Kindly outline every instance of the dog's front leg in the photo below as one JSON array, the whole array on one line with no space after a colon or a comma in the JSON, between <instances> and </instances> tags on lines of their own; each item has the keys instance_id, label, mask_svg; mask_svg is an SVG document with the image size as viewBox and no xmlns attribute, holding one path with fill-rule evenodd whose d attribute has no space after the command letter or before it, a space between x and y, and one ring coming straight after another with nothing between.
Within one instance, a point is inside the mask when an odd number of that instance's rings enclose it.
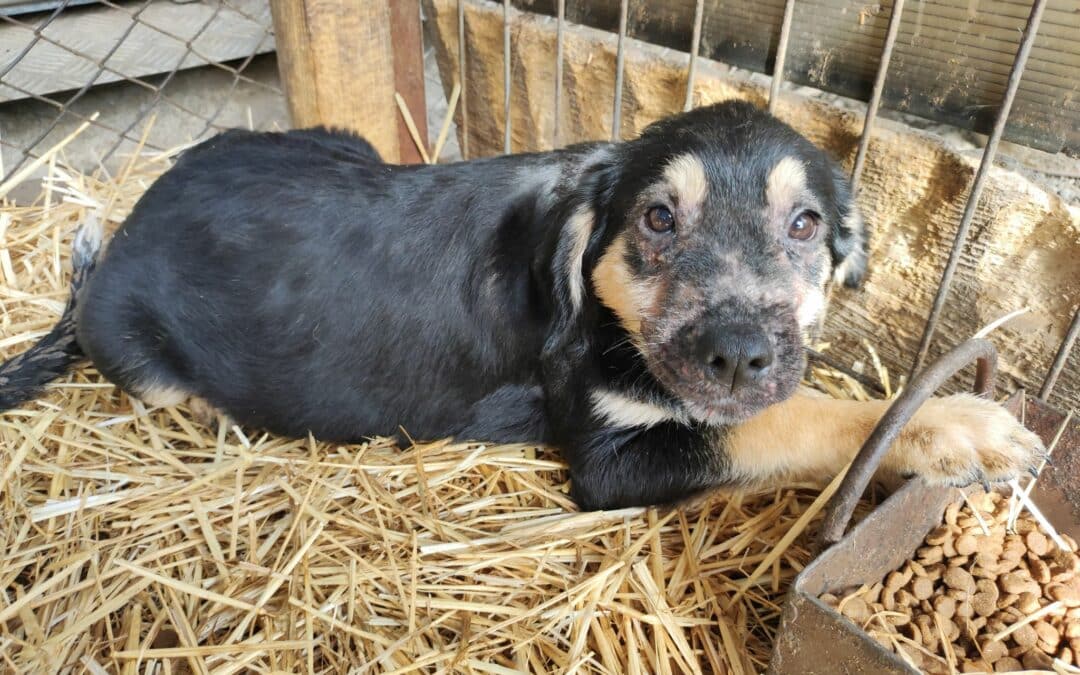
<instances>
[{"instance_id":1,"label":"dog's front leg","mask_svg":"<svg viewBox=\"0 0 1080 675\"><path fill-rule=\"evenodd\" d=\"M931 483L963 485L978 481L1005 481L1036 465L1043 452L1040 440L997 403L971 395L963 394L928 400L905 427L881 464L881 472L888 476L920 476ZM748 421L729 430L723 447L733 476L742 482L761 482L789 478L827 478L833 476L853 458L888 407L888 401L845 401L799 393L782 403L770 407Z\"/></svg>"}]
</instances>

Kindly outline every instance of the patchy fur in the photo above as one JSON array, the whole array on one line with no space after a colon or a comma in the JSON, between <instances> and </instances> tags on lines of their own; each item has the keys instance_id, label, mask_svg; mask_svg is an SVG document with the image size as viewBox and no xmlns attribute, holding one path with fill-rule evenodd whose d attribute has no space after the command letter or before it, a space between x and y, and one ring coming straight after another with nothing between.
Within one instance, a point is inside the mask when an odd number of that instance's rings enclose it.
<instances>
[{"instance_id":1,"label":"patchy fur","mask_svg":"<svg viewBox=\"0 0 1080 675\"><path fill-rule=\"evenodd\" d=\"M555 151L431 166L387 166L368 143L352 134L314 129L277 133L227 132L190 149L140 199L92 275L96 238L78 240L73 298L56 328L30 351L0 366L0 401L10 407L26 401L85 354L106 378L154 405L170 405L194 395L193 414L206 418L214 408L237 423L293 436L345 441L405 431L411 439L457 438L489 442L548 442L560 447L569 464L574 498L585 509L668 503L709 487L802 475L826 477L849 458L882 412L884 405L791 397L804 371L804 336L824 310L824 291L832 274L855 286L865 270L865 232L845 177L825 154L785 124L747 103L726 102L660 120L630 142L583 144ZM993 403L955 396L929 405L894 451L893 470L957 484L981 476L1004 480L1035 459L1038 444ZM813 236L792 237L790 226L802 209L815 213Z\"/></svg>"}]
</instances>

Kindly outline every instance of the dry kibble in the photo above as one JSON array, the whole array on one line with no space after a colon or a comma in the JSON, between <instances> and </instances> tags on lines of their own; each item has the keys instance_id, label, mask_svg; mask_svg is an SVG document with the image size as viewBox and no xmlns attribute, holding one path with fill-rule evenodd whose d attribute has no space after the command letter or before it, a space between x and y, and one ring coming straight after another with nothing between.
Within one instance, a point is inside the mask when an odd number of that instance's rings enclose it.
<instances>
[{"instance_id":1,"label":"dry kibble","mask_svg":"<svg viewBox=\"0 0 1080 675\"><path fill-rule=\"evenodd\" d=\"M943 618L947 619L951 619L955 616L956 610L956 600L946 595L936 597L933 602L933 611Z\"/></svg>"},{"instance_id":2,"label":"dry kibble","mask_svg":"<svg viewBox=\"0 0 1080 675\"><path fill-rule=\"evenodd\" d=\"M951 537L952 533L951 527L947 524L938 527L933 530L926 536L925 541L928 544L932 546L938 546Z\"/></svg>"},{"instance_id":3,"label":"dry kibble","mask_svg":"<svg viewBox=\"0 0 1080 675\"><path fill-rule=\"evenodd\" d=\"M887 611L892 612L897 609L896 595L895 592L886 589L882 591L881 600L883 609Z\"/></svg>"},{"instance_id":4,"label":"dry kibble","mask_svg":"<svg viewBox=\"0 0 1080 675\"><path fill-rule=\"evenodd\" d=\"M1055 601L1061 601L1066 607L1073 608L1080 607L1080 589L1077 589L1075 585L1064 582L1052 582L1047 588L1047 593L1049 598Z\"/></svg>"},{"instance_id":5,"label":"dry kibble","mask_svg":"<svg viewBox=\"0 0 1080 675\"><path fill-rule=\"evenodd\" d=\"M911 592L914 597L919 600L924 600L930 597L933 593L934 588L933 581L926 577L918 577L911 583Z\"/></svg>"},{"instance_id":6,"label":"dry kibble","mask_svg":"<svg viewBox=\"0 0 1080 675\"><path fill-rule=\"evenodd\" d=\"M1025 614L1030 614L1040 609L1039 594L1032 592L1025 592L1020 594L1017 606L1019 610Z\"/></svg>"},{"instance_id":7,"label":"dry kibble","mask_svg":"<svg viewBox=\"0 0 1080 675\"><path fill-rule=\"evenodd\" d=\"M1019 595L1015 594L1007 594L1000 596L996 604L998 609L1003 609L1008 608L1015 604L1019 599Z\"/></svg>"},{"instance_id":8,"label":"dry kibble","mask_svg":"<svg viewBox=\"0 0 1080 675\"><path fill-rule=\"evenodd\" d=\"M1022 664L1025 669L1032 670L1050 670L1053 666L1053 660L1050 656L1043 652L1038 650L1031 650L1023 654L1022 660Z\"/></svg>"},{"instance_id":9,"label":"dry kibble","mask_svg":"<svg viewBox=\"0 0 1080 675\"><path fill-rule=\"evenodd\" d=\"M1033 529L1025 535L1025 541L1028 551L1040 557L1047 554L1050 549L1050 544L1046 536L1037 530Z\"/></svg>"},{"instance_id":10,"label":"dry kibble","mask_svg":"<svg viewBox=\"0 0 1080 675\"><path fill-rule=\"evenodd\" d=\"M970 593L975 591L976 587L975 582L971 574L960 568L952 567L947 569L943 576L944 583L951 588L962 590Z\"/></svg>"},{"instance_id":11,"label":"dry kibble","mask_svg":"<svg viewBox=\"0 0 1080 675\"><path fill-rule=\"evenodd\" d=\"M897 603L903 607L910 607L918 603L918 599L914 596L906 589L902 589L896 593L896 597Z\"/></svg>"},{"instance_id":12,"label":"dry kibble","mask_svg":"<svg viewBox=\"0 0 1080 675\"><path fill-rule=\"evenodd\" d=\"M1033 623L1033 627L1038 637L1040 647L1046 652L1051 653L1055 651L1060 642L1061 637L1057 630L1045 621L1041 620ZM1047 645L1044 649L1043 644Z\"/></svg>"},{"instance_id":13,"label":"dry kibble","mask_svg":"<svg viewBox=\"0 0 1080 675\"><path fill-rule=\"evenodd\" d=\"M886 576L884 586L885 590L894 592L904 586L909 581L905 578L903 573L898 571L893 571Z\"/></svg>"},{"instance_id":14,"label":"dry kibble","mask_svg":"<svg viewBox=\"0 0 1080 675\"><path fill-rule=\"evenodd\" d=\"M936 651L939 644L937 629L929 615L920 615L916 617L915 623L919 628L922 635L922 642L925 647L931 651Z\"/></svg>"},{"instance_id":15,"label":"dry kibble","mask_svg":"<svg viewBox=\"0 0 1080 675\"><path fill-rule=\"evenodd\" d=\"M950 525L957 525L961 504L960 502L954 502L947 507L944 514L944 522Z\"/></svg>"},{"instance_id":16,"label":"dry kibble","mask_svg":"<svg viewBox=\"0 0 1080 675\"><path fill-rule=\"evenodd\" d=\"M828 605L838 602L844 615L859 624L872 625L871 635L887 648L905 650L911 661L926 674L1050 669L1055 658L1069 665L1080 659L1080 558L1075 553L1059 550L1029 515L1021 513L1014 532L1005 530L1010 501L995 494L986 498L986 509L994 513L993 519L988 518L989 534L985 534L967 507L952 505L946 509L945 523L930 532L912 560L871 587L863 587L840 600L835 596L821 596ZM1056 600L1063 606L1031 623L1029 617ZM898 644L888 636L898 633L923 649ZM1002 640L990 639L1007 629L1010 633ZM879 620L870 622L870 617L880 612Z\"/></svg>"},{"instance_id":17,"label":"dry kibble","mask_svg":"<svg viewBox=\"0 0 1080 675\"><path fill-rule=\"evenodd\" d=\"M1017 594L1025 592L1033 592L1038 593L1042 591L1037 583L1031 579L1027 573L1018 571L1005 574L1000 578L999 583L1002 590L1008 594Z\"/></svg>"},{"instance_id":18,"label":"dry kibble","mask_svg":"<svg viewBox=\"0 0 1080 675\"><path fill-rule=\"evenodd\" d=\"M1038 636L1033 627L1029 624L1025 624L1016 629L1011 636L1012 640L1020 647L1029 648L1035 646Z\"/></svg>"},{"instance_id":19,"label":"dry kibble","mask_svg":"<svg viewBox=\"0 0 1080 675\"><path fill-rule=\"evenodd\" d=\"M1068 646L1062 647L1058 654L1057 658L1059 659L1067 665L1074 665L1074 653Z\"/></svg>"},{"instance_id":20,"label":"dry kibble","mask_svg":"<svg viewBox=\"0 0 1080 675\"><path fill-rule=\"evenodd\" d=\"M860 625L869 619L871 615L871 611L865 600L857 596L849 598L842 606L841 611L843 615Z\"/></svg>"},{"instance_id":21,"label":"dry kibble","mask_svg":"<svg viewBox=\"0 0 1080 675\"><path fill-rule=\"evenodd\" d=\"M972 598L969 604L975 614L981 617L987 617L992 615L997 609L996 603L990 595L985 593L976 593Z\"/></svg>"},{"instance_id":22,"label":"dry kibble","mask_svg":"<svg viewBox=\"0 0 1080 675\"><path fill-rule=\"evenodd\" d=\"M1007 656L1007 648L1004 642L997 640L992 640L988 639L980 643L980 651L983 655L983 659L990 663L995 664L1000 660Z\"/></svg>"},{"instance_id":23,"label":"dry kibble","mask_svg":"<svg viewBox=\"0 0 1080 675\"><path fill-rule=\"evenodd\" d=\"M1029 558L1028 563L1028 569L1033 580L1039 584L1044 585L1050 582L1051 578L1051 574L1050 569L1046 562L1038 558L1033 559Z\"/></svg>"},{"instance_id":24,"label":"dry kibble","mask_svg":"<svg viewBox=\"0 0 1080 675\"><path fill-rule=\"evenodd\" d=\"M954 544L957 555L967 556L975 554L978 549L978 542L975 536L971 534L963 534L957 538Z\"/></svg>"},{"instance_id":25,"label":"dry kibble","mask_svg":"<svg viewBox=\"0 0 1080 675\"><path fill-rule=\"evenodd\" d=\"M987 569L993 569L998 563L998 556L992 552L978 551L974 557L974 562L975 566Z\"/></svg>"}]
</instances>

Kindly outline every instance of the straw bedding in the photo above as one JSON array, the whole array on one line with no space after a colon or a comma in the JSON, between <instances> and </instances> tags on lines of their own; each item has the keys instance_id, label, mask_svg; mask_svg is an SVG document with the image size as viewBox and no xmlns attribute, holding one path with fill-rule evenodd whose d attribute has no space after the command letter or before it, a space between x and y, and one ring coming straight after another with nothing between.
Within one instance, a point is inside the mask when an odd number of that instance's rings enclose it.
<instances>
[{"instance_id":1,"label":"straw bedding","mask_svg":"<svg viewBox=\"0 0 1080 675\"><path fill-rule=\"evenodd\" d=\"M0 418L0 671L121 673L351 672L759 672L767 663L786 587L811 556L807 543L820 515L820 486L804 485L712 496L682 509L576 513L566 494L565 474L556 454L541 448L433 443L400 449L382 441L343 445L277 438L252 430L203 428L183 408L145 409L85 367L54 387L43 399ZM68 246L75 227L93 213L115 227L170 158L138 152L115 176L87 176L64 168L59 152L48 161L41 195L33 205L0 207L0 349L6 357L26 348L51 327L65 303ZM864 396L848 382L819 374L830 388Z\"/></svg>"}]
</instances>

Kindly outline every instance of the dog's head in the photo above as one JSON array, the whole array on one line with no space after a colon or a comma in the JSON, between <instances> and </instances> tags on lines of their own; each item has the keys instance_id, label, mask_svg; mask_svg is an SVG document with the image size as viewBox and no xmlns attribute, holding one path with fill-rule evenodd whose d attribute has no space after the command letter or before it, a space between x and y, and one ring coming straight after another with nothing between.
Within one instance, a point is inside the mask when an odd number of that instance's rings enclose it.
<instances>
[{"instance_id":1,"label":"dog's head","mask_svg":"<svg viewBox=\"0 0 1080 675\"><path fill-rule=\"evenodd\" d=\"M656 379L679 400L694 419L715 424L735 423L793 394L803 373L805 337L824 311L827 285L834 278L851 287L859 284L865 268L865 236L846 178L822 151L779 120L748 104L728 102L698 109L654 123L637 139L615 146L592 174L590 205L570 217L566 231L567 275L581 274L580 292L612 312Z\"/></svg>"}]
</instances>

